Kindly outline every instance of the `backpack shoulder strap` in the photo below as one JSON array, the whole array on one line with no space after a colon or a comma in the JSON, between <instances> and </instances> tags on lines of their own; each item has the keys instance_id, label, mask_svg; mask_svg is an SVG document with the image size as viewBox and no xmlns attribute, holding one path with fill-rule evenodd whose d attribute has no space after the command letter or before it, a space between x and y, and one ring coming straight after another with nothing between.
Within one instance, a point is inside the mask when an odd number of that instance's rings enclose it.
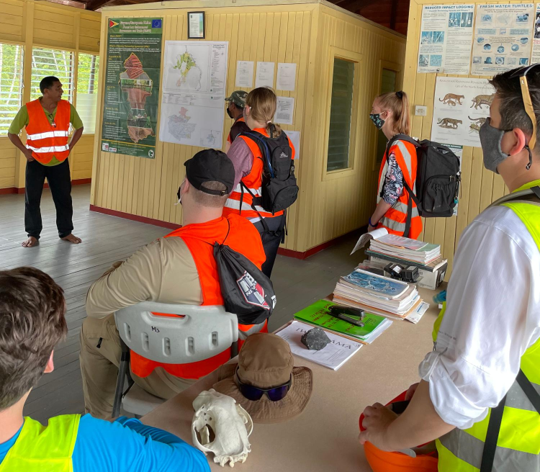
<instances>
[{"instance_id":1,"label":"backpack shoulder strap","mask_svg":"<svg viewBox=\"0 0 540 472\"><path fill-rule=\"evenodd\" d=\"M495 206L501 205L501 204L517 200L523 199L523 197L528 197L532 196L540 200L540 186L536 186L529 189L518 192L515 192L508 195L504 196L491 204L490 207Z\"/></svg>"},{"instance_id":2,"label":"backpack shoulder strap","mask_svg":"<svg viewBox=\"0 0 540 472\"><path fill-rule=\"evenodd\" d=\"M404 141L414 145L416 147L420 147L420 143L409 136L405 134L398 134L394 136L388 141L387 148L387 152L393 146L395 142L400 141Z\"/></svg>"}]
</instances>

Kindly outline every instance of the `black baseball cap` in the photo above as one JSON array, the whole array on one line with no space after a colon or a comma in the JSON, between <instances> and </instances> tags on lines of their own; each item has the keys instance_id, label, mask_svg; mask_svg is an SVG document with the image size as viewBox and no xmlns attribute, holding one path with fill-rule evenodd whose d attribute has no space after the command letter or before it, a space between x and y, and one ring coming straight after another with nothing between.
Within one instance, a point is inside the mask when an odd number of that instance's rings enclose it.
<instances>
[{"instance_id":1,"label":"black baseball cap","mask_svg":"<svg viewBox=\"0 0 540 472\"><path fill-rule=\"evenodd\" d=\"M206 149L195 154L192 158L185 162L187 180L198 190L211 195L224 196L232 193L235 176L235 170L232 162L224 152L213 149ZM204 188L203 183L211 181L215 181L223 183L227 189L223 191Z\"/></svg>"}]
</instances>

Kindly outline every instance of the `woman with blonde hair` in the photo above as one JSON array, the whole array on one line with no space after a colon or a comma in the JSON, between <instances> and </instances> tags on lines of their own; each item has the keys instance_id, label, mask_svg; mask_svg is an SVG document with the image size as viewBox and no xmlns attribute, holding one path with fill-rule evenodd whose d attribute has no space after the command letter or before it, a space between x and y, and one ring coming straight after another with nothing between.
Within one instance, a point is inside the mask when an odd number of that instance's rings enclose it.
<instances>
[{"instance_id":1,"label":"woman with blonde hair","mask_svg":"<svg viewBox=\"0 0 540 472\"><path fill-rule=\"evenodd\" d=\"M399 135L410 135L410 114L407 93L400 91L382 94L374 100L370 117L377 128L382 131L389 141L380 167L377 203L375 210L369 220L368 231L384 227L392 234L417 239L422 230L422 222L415 203L409 194L416 192L417 162L417 155L415 146L409 142L399 139ZM410 223L408 219L408 212L410 212Z\"/></svg>"},{"instance_id":2,"label":"woman with blonde hair","mask_svg":"<svg viewBox=\"0 0 540 472\"><path fill-rule=\"evenodd\" d=\"M264 181L264 157L259 145L263 144L264 138L271 138L282 144L281 148L291 159L290 163L291 175L294 175L294 147L290 140L279 126L272 122L277 106L277 98L274 92L269 88L261 87L253 90L247 95L243 115L252 133L240 134L233 142L227 154L235 166L235 176L234 189L225 205L223 216L234 213L248 218L260 232L266 256L266 261L261 268L263 272L270 277L280 243L284 241L285 231L285 211L268 212L262 206L262 188Z\"/></svg>"}]
</instances>

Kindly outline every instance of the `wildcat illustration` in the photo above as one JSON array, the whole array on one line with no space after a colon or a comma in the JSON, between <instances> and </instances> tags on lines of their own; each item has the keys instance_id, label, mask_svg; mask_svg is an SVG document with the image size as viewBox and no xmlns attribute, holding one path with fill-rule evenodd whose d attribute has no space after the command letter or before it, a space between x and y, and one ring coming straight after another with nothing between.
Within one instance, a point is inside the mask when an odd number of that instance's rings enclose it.
<instances>
[{"instance_id":1,"label":"wildcat illustration","mask_svg":"<svg viewBox=\"0 0 540 472\"><path fill-rule=\"evenodd\" d=\"M462 104L461 100L464 99L464 95L459 95L451 93L447 93L443 99L439 99L439 101L444 103L446 104L450 104L455 106L455 102L459 103L461 106Z\"/></svg>"},{"instance_id":2,"label":"wildcat illustration","mask_svg":"<svg viewBox=\"0 0 540 472\"><path fill-rule=\"evenodd\" d=\"M458 125L462 124L462 120L455 119L449 118L442 118L437 124L441 127L443 128L456 129L458 128Z\"/></svg>"},{"instance_id":3,"label":"wildcat illustration","mask_svg":"<svg viewBox=\"0 0 540 472\"><path fill-rule=\"evenodd\" d=\"M470 127L471 131L474 131L479 132L480 129L482 125L486 122L487 118L485 117L478 118L474 118L468 117L471 122Z\"/></svg>"},{"instance_id":4,"label":"wildcat illustration","mask_svg":"<svg viewBox=\"0 0 540 472\"><path fill-rule=\"evenodd\" d=\"M479 95L473 98L471 108L473 107L476 109L480 108L481 110L483 105L488 105L486 106L490 107L492 103L495 96L495 94L490 94L492 95Z\"/></svg>"}]
</instances>

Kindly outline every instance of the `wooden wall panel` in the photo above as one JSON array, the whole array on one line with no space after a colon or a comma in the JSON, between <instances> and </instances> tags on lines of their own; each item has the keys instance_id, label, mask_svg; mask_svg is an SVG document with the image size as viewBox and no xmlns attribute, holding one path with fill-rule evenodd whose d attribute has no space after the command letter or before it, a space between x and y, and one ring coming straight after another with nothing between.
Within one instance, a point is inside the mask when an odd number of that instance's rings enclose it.
<instances>
[{"instance_id":1,"label":"wooden wall panel","mask_svg":"<svg viewBox=\"0 0 540 472\"><path fill-rule=\"evenodd\" d=\"M303 143L302 156L309 156L309 171L301 175L302 187L302 198L299 204L298 237L297 250L303 251L351 231L366 224L375 204L378 170L373 165L376 147L376 130L369 118L373 98L379 93L381 61L388 61L402 66L404 62L405 44L402 37L329 7L321 7L319 26L312 45L316 50L318 61L314 74L313 100L308 101L305 115L308 122L304 126L304 130L312 130L313 137ZM356 139L350 155L352 169L326 173L327 142L329 121L328 117L329 103L327 99L332 84L331 65L333 61L333 47L359 56L359 79L355 92L358 96L356 129Z\"/></svg>"},{"instance_id":2,"label":"wooden wall panel","mask_svg":"<svg viewBox=\"0 0 540 472\"><path fill-rule=\"evenodd\" d=\"M31 51L33 47L44 47L73 50L77 61L79 51L94 54L99 53L99 43L101 24L101 13L88 11L48 2L38 2L31 0L0 0L0 42L24 45L24 83L30 83L31 67ZM0 136L0 188L24 188L25 160L7 138ZM91 178L94 135L84 135L70 158L72 175L74 180ZM27 102L31 95L27 87L23 92L23 103Z\"/></svg>"},{"instance_id":3,"label":"wooden wall panel","mask_svg":"<svg viewBox=\"0 0 540 472\"><path fill-rule=\"evenodd\" d=\"M381 59L404 65L405 41L403 37L322 2L315 0L278 6L258 5L243 1L240 8L205 8L207 40L229 41L227 93L234 91L237 60L297 63L297 81L295 91L277 94L295 98L294 124L283 129L301 131L300 159L295 163L301 189L299 200L288 212L289 235L284 247L299 251L305 251L366 224L375 199L377 172L373 167L376 132L369 119L371 103L379 88L378 80ZM185 175L184 162L202 148L157 142L155 159L146 159L101 152L96 133L94 174L91 203L97 206L173 223L181 223L181 206L175 206L177 190ZM358 86L359 106L357 126L357 144L353 152L354 170L346 175L326 179L325 165L327 132L326 105L330 77L327 72L331 47L337 47L362 56ZM152 5L107 8L103 9L101 50L102 64L106 64L106 22L113 17L147 17L158 16L164 18L164 40L187 40L187 11L201 4L184 6L181 2L165 9L152 9ZM226 116L224 105L223 110L225 118L224 141L231 122ZM100 84L104 83L105 67L102 67ZM100 86L100 101L104 91Z\"/></svg>"},{"instance_id":4,"label":"wooden wall panel","mask_svg":"<svg viewBox=\"0 0 540 472\"><path fill-rule=\"evenodd\" d=\"M25 29L24 27L25 7L25 0L0 0L0 10L2 13L0 16L0 41L5 40L15 42L23 41Z\"/></svg>"},{"instance_id":5,"label":"wooden wall panel","mask_svg":"<svg viewBox=\"0 0 540 472\"><path fill-rule=\"evenodd\" d=\"M463 151L462 168L462 180L457 217L436 219L424 219L424 230L420 239L442 245L443 254L449 261L449 275L451 272L454 255L460 236L467 225L471 223L477 215L494 201L508 192L500 176L494 174L484 168L481 148L465 147ZM434 95L437 76L447 77L452 75L444 74L431 74L417 73L417 61L423 4L449 4L458 3L441 0L411 0L405 66L405 82L404 89L409 95L412 113L416 105L424 105L428 107L427 117L413 116L412 123L412 135L424 139L430 139L434 102ZM504 4L521 2L515 1L501 1L489 2L477 0L466 1L475 4L499 3ZM472 78L490 78L486 77L468 75Z\"/></svg>"}]
</instances>

